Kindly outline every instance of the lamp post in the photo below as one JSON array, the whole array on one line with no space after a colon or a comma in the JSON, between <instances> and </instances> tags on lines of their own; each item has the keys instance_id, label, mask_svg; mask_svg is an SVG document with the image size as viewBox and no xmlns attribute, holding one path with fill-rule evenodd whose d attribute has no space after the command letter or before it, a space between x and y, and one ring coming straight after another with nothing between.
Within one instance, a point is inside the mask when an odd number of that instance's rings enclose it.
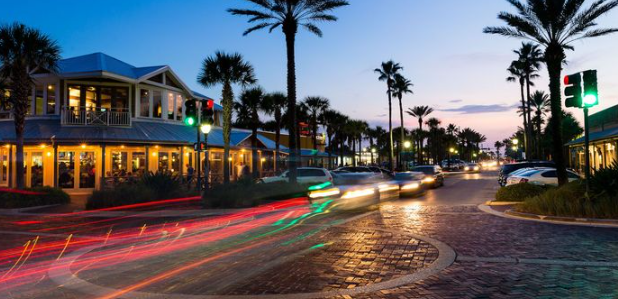
<instances>
[{"instance_id":1,"label":"lamp post","mask_svg":"<svg viewBox=\"0 0 618 299\"><path fill-rule=\"evenodd\" d=\"M200 130L204 135L205 136L204 141L204 149L205 153L204 154L205 158L204 167L204 188L203 192L208 192L209 188L209 160L208 139L208 135L212 129L212 125L210 124L204 124L200 126ZM207 197L203 196L202 197L204 201L203 204L205 208L206 206L206 198ZM199 182L200 186L200 191L202 191L202 186L201 181ZM198 160L198 164L202 162Z\"/></svg>"},{"instance_id":2,"label":"lamp post","mask_svg":"<svg viewBox=\"0 0 618 299\"><path fill-rule=\"evenodd\" d=\"M409 141L405 141L404 143L404 147L406 151L409 151L410 147L411 149L412 143ZM405 163L404 170L407 170L408 166L408 162L406 159Z\"/></svg>"},{"instance_id":3,"label":"lamp post","mask_svg":"<svg viewBox=\"0 0 618 299\"><path fill-rule=\"evenodd\" d=\"M447 167L450 171L451 167L451 162L452 156L451 158L452 154L456 151L455 150L452 146L451 148L449 148L448 154Z\"/></svg>"},{"instance_id":4,"label":"lamp post","mask_svg":"<svg viewBox=\"0 0 618 299\"><path fill-rule=\"evenodd\" d=\"M372 159L371 163L375 165L376 164L375 162L374 155L375 155L377 151L376 148L371 148L371 161Z\"/></svg>"}]
</instances>

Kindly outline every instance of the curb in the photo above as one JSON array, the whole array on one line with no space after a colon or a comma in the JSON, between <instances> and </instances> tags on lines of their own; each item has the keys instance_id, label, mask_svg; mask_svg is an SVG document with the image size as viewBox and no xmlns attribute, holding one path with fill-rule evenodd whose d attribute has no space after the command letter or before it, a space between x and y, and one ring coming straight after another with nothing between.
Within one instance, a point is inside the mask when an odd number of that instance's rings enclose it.
<instances>
[{"instance_id":1,"label":"curb","mask_svg":"<svg viewBox=\"0 0 618 299\"><path fill-rule=\"evenodd\" d=\"M60 204L51 204L53 205L48 205L29 207L24 208L6 209L0 209L0 215L20 215L25 213L23 212L26 212L41 209L55 207L62 205ZM33 214L37 214L35 213L30 213Z\"/></svg>"},{"instance_id":2,"label":"curb","mask_svg":"<svg viewBox=\"0 0 618 299\"><path fill-rule=\"evenodd\" d=\"M515 205L520 203L522 202L505 202L491 201L487 201L485 204L485 205L490 206L506 206Z\"/></svg>"},{"instance_id":3,"label":"curb","mask_svg":"<svg viewBox=\"0 0 618 299\"><path fill-rule=\"evenodd\" d=\"M605 228L618 228L618 220L589 219L585 218L571 218L565 217L545 216L533 214L529 214L521 213L510 210L502 212L492 209L489 205L482 204L478 205L478 209L486 213L496 216L510 219L536 222L559 225L583 226Z\"/></svg>"}]
</instances>

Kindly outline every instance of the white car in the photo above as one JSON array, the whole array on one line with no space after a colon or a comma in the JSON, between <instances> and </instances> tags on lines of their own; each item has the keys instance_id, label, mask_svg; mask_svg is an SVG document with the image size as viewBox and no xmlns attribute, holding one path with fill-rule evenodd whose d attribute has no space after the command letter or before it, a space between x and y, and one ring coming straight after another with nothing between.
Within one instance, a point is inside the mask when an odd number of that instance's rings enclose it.
<instances>
[{"instance_id":1,"label":"white car","mask_svg":"<svg viewBox=\"0 0 618 299\"><path fill-rule=\"evenodd\" d=\"M507 178L507 186L523 183L526 183L545 186L546 185L557 186L558 184L557 172L556 169L550 168L541 168L539 169L530 169L527 171L520 172ZM582 179L578 174L570 170L567 170L567 174L569 182L574 181Z\"/></svg>"},{"instance_id":2,"label":"white car","mask_svg":"<svg viewBox=\"0 0 618 299\"><path fill-rule=\"evenodd\" d=\"M298 183L305 184L313 183L318 184L328 182L333 182L333 178L329 171L323 168L316 168L307 167L303 168L298 168L298 175L297 179ZM290 172L286 171L279 176L271 177L266 177L259 180L260 183L289 182L289 173Z\"/></svg>"}]
</instances>

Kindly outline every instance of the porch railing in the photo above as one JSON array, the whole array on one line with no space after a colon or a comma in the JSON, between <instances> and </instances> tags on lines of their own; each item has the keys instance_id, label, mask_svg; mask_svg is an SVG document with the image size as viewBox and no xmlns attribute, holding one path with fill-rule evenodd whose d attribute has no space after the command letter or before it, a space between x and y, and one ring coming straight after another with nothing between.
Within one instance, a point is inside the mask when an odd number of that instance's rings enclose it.
<instances>
[{"instance_id":1,"label":"porch railing","mask_svg":"<svg viewBox=\"0 0 618 299\"><path fill-rule=\"evenodd\" d=\"M89 126L131 126L131 119L129 109L119 109L111 108L113 109L89 107L63 107L61 114L62 125Z\"/></svg>"}]
</instances>

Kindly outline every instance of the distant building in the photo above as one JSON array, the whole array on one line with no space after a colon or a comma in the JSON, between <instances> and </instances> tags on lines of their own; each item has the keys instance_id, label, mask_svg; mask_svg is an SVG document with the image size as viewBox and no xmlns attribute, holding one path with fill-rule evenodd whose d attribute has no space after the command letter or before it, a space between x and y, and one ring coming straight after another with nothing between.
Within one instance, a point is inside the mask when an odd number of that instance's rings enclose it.
<instances>
[{"instance_id":1,"label":"distant building","mask_svg":"<svg viewBox=\"0 0 618 299\"><path fill-rule=\"evenodd\" d=\"M618 144L618 105L612 107L589 116L590 134L590 146L589 150L590 164L593 172L606 166L618 161L618 154L617 150ZM584 136L568 143L570 167L583 172L585 160Z\"/></svg>"},{"instance_id":2,"label":"distant building","mask_svg":"<svg viewBox=\"0 0 618 299\"><path fill-rule=\"evenodd\" d=\"M33 75L36 86L32 89L30 107L24 132L25 142L24 156L26 186L30 187L48 185L62 188L71 194L86 194L127 177L141 174L145 172L168 171L182 175L187 173L188 165L196 169L196 152L192 149L197 137L196 128L184 126L184 102L189 99L204 101L210 98L188 88L169 66L136 67L102 53L95 53L66 59L59 61L59 71L56 75L42 70ZM208 137L211 180L215 183L223 180L223 162L231 165L231 180L237 178L243 165L252 166L250 130L233 129L231 135L231 155L229 161L223 161L222 106L215 105L215 126ZM15 127L8 107L0 107L0 186L15 187ZM261 176L272 175L283 170L288 156L288 148L282 145L280 154L275 154L275 144L269 134L261 133L258 137L259 161L258 165ZM304 138L303 145L312 148L312 144Z\"/></svg>"}]
</instances>

